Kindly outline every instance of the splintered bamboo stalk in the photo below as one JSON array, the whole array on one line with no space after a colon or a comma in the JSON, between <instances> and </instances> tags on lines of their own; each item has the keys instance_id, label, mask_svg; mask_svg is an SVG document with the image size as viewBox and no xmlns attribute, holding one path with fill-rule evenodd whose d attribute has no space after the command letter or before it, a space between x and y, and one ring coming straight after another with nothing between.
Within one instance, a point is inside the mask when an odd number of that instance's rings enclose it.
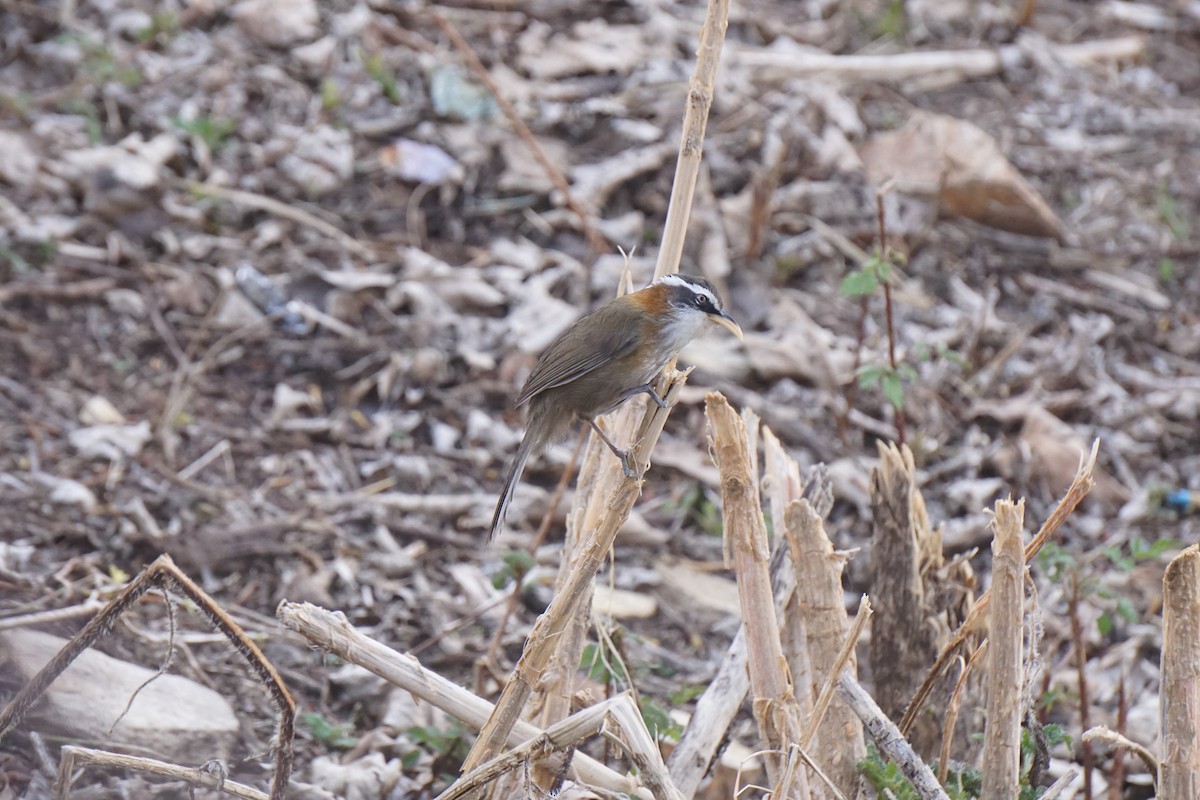
<instances>
[{"instance_id":1,"label":"splintered bamboo stalk","mask_svg":"<svg viewBox=\"0 0 1200 800\"><path fill-rule=\"evenodd\" d=\"M940 653L911 700L899 725L901 733L907 732L922 709L936 681L952 661L955 654L982 625L991 600L989 591L981 596ZM1054 510L1024 549L1024 560L1030 562L1094 486L1094 471L1100 443L1097 438L1093 442L1089 455L1081 456L1080 463L1071 485Z\"/></svg>"},{"instance_id":2,"label":"splintered bamboo stalk","mask_svg":"<svg viewBox=\"0 0 1200 800\"><path fill-rule=\"evenodd\" d=\"M628 517L640 492L641 482L637 477L620 481L608 496L605 514L595 530L591 531L566 580L530 633L521 656L492 713L483 727L462 768L465 774L500 754L511 731L519 720L527 700L546 672L558 642L577 612L620 528ZM674 403L686 377L685 373L672 373L667 378L668 388L663 396L668 408L653 406L645 419L633 453L635 461L644 464L661 433L670 408Z\"/></svg>"},{"instance_id":3,"label":"splintered bamboo stalk","mask_svg":"<svg viewBox=\"0 0 1200 800\"><path fill-rule=\"evenodd\" d=\"M1024 587L1024 555L1022 539L1024 501L1001 500L996 503L992 524L994 535L992 548L993 558L992 599L989 611L988 626L989 639L987 697L986 701L987 717L983 755L983 796L995 800L1015 800L1019 793L1022 638Z\"/></svg>"},{"instance_id":4,"label":"splintered bamboo stalk","mask_svg":"<svg viewBox=\"0 0 1200 800\"><path fill-rule=\"evenodd\" d=\"M871 471L872 541L870 558L872 597L879 608L870 645L870 657L875 679L873 696L888 716L900 716L911 692L935 656L948 632L935 605L929 574L941 564L942 548L939 534L930 527L923 498L918 486L913 454L908 446L878 443L879 465ZM933 752L940 737L939 721L927 717L906 734L918 753Z\"/></svg>"},{"instance_id":5,"label":"splintered bamboo stalk","mask_svg":"<svg viewBox=\"0 0 1200 800\"><path fill-rule=\"evenodd\" d=\"M1159 770L1158 800L1193 800L1200 796L1200 544L1186 549L1169 564L1164 576L1163 603L1163 645L1161 655L1161 684L1160 693L1162 753Z\"/></svg>"},{"instance_id":6,"label":"splintered bamboo stalk","mask_svg":"<svg viewBox=\"0 0 1200 800\"><path fill-rule=\"evenodd\" d=\"M866 732L884 757L897 765L922 800L949 800L948 796L928 765L912 748L899 729L883 712L870 695L848 671L844 670L838 675L837 692L861 720Z\"/></svg>"},{"instance_id":7,"label":"splintered bamboo stalk","mask_svg":"<svg viewBox=\"0 0 1200 800\"><path fill-rule=\"evenodd\" d=\"M850 624L845 611L842 586L842 571L846 558L845 554L836 552L824 529L821 517L805 499L790 502L785 511L784 528L792 561L797 574L796 605L804 627L811 673L817 680L830 680L842 667L840 652L850 632ZM843 701L836 700L814 730L807 731L808 738L816 735L815 760L842 792L852 796L857 779L858 763L867 756L862 724ZM857 662L852 650L847 668L853 674L857 674ZM798 694L809 687L797 687Z\"/></svg>"},{"instance_id":8,"label":"splintered bamboo stalk","mask_svg":"<svg viewBox=\"0 0 1200 800\"><path fill-rule=\"evenodd\" d=\"M709 0L699 39L697 59L687 96L676 169L661 246L654 273L655 279L678 270L701 162L703 142L714 93L716 76L727 28L730 0ZM593 434L584 461L594 465L581 471L576 503L571 512L572 532L564 546L563 561L570 564L570 573L558 580L556 591L574 574L590 535L612 511L612 498L636 481L622 475L604 445ZM590 619L590 606L585 599L573 611L575 620L564 623L549 662L540 672L537 703L541 707L540 724L547 727L568 713L574 672L584 645L584 633ZM646 466L659 433L649 434L651 414L660 432L667 412L651 407L644 415L639 404L629 403L610 418L610 432L615 442L639 442L634 461ZM468 759L468 765L475 765L482 752L477 744ZM673 373L674 361L663 372ZM665 385L659 389L665 398Z\"/></svg>"},{"instance_id":9,"label":"splintered bamboo stalk","mask_svg":"<svg viewBox=\"0 0 1200 800\"><path fill-rule=\"evenodd\" d=\"M777 785L784 773L783 756L791 745L800 741L799 713L781 643L769 573L770 550L755 477L757 472L751 456L756 442L757 419L750 425L740 418L722 395L714 392L706 395L706 414L709 425L710 446L720 472L726 552L737 575L743 625L746 635L754 713L765 749L773 752L767 757L767 772L772 785ZM797 780L791 796L808 797L807 785Z\"/></svg>"},{"instance_id":10,"label":"splintered bamboo stalk","mask_svg":"<svg viewBox=\"0 0 1200 800\"><path fill-rule=\"evenodd\" d=\"M481 728L494 709L491 703L421 665L416 656L396 651L366 636L354 628L342 615L309 604L283 601L277 609L277 617L283 625L295 631L321 649L360 666L396 686L411 693L418 701L429 703L473 728ZM583 753L576 753L572 760L573 778L611 793L629 795L648 800L651 795L628 776L616 773ZM545 733L528 722L519 721L509 735L508 744L515 746Z\"/></svg>"}]
</instances>

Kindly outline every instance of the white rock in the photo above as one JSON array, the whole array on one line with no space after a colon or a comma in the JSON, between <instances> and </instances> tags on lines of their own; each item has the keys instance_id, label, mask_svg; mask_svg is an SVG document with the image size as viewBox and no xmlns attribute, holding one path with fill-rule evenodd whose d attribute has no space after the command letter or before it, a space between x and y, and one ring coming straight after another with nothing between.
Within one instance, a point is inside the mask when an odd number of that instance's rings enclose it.
<instances>
[{"instance_id":1,"label":"white rock","mask_svg":"<svg viewBox=\"0 0 1200 800\"><path fill-rule=\"evenodd\" d=\"M319 196L343 185L353 176L354 158L353 142L349 131L336 129L327 125L321 125L309 131L303 132L295 143L290 153L280 160L279 166L283 174L311 194Z\"/></svg>"},{"instance_id":2,"label":"white rock","mask_svg":"<svg viewBox=\"0 0 1200 800\"><path fill-rule=\"evenodd\" d=\"M402 766L398 759L385 760L380 752L373 752L344 765L336 758L322 756L313 760L311 767L312 782L346 800L368 800L388 796L401 778Z\"/></svg>"},{"instance_id":3,"label":"white rock","mask_svg":"<svg viewBox=\"0 0 1200 800\"><path fill-rule=\"evenodd\" d=\"M151 437L150 423L144 420L134 425L118 425L108 424L96 425L71 431L68 435L68 440L84 457L114 460L137 455Z\"/></svg>"},{"instance_id":4,"label":"white rock","mask_svg":"<svg viewBox=\"0 0 1200 800\"><path fill-rule=\"evenodd\" d=\"M273 395L273 408L271 418L271 425L277 425L287 419L295 417L302 411L317 411L314 399L309 393L294 388L284 383L278 383L275 387Z\"/></svg>"},{"instance_id":5,"label":"white rock","mask_svg":"<svg viewBox=\"0 0 1200 800\"><path fill-rule=\"evenodd\" d=\"M372 23L373 11L365 3L358 3L349 12L335 16L332 22L332 30L335 35L343 39L360 36L365 29Z\"/></svg>"},{"instance_id":6,"label":"white rock","mask_svg":"<svg viewBox=\"0 0 1200 800\"><path fill-rule=\"evenodd\" d=\"M98 505L98 500L88 487L77 481L52 475L48 473L35 473L33 476L36 481L49 490L49 498L52 502L63 505L74 505L89 513Z\"/></svg>"},{"instance_id":7,"label":"white rock","mask_svg":"<svg viewBox=\"0 0 1200 800\"><path fill-rule=\"evenodd\" d=\"M44 215L32 219L26 218L22 219L18 225L14 226L14 231L17 239L24 242L37 243L60 240L71 237L78 228L81 221L79 217L69 217L58 215Z\"/></svg>"},{"instance_id":8,"label":"white rock","mask_svg":"<svg viewBox=\"0 0 1200 800\"><path fill-rule=\"evenodd\" d=\"M333 36L326 36L311 43L291 50L291 55L310 77L319 77L326 73L330 68L337 45L337 39Z\"/></svg>"},{"instance_id":9,"label":"white rock","mask_svg":"<svg viewBox=\"0 0 1200 800\"><path fill-rule=\"evenodd\" d=\"M232 8L231 14L246 35L257 41L272 47L287 47L298 42L311 40L318 34L319 16L316 0L245 0Z\"/></svg>"},{"instance_id":10,"label":"white rock","mask_svg":"<svg viewBox=\"0 0 1200 800\"><path fill-rule=\"evenodd\" d=\"M266 316L246 296L239 291L233 291L225 294L223 300L212 318L212 325L222 329L235 329L261 322Z\"/></svg>"},{"instance_id":11,"label":"white rock","mask_svg":"<svg viewBox=\"0 0 1200 800\"><path fill-rule=\"evenodd\" d=\"M94 395L85 402L79 414L80 421L87 425L108 424L126 424L126 419L110 400L100 395Z\"/></svg>"},{"instance_id":12,"label":"white rock","mask_svg":"<svg viewBox=\"0 0 1200 800\"><path fill-rule=\"evenodd\" d=\"M126 37L130 39L136 39L140 34L153 26L153 19L149 13L140 9L127 9L116 12L109 18L107 23L109 32L114 35Z\"/></svg>"},{"instance_id":13,"label":"white rock","mask_svg":"<svg viewBox=\"0 0 1200 800\"><path fill-rule=\"evenodd\" d=\"M39 168L39 158L26 138L15 132L0 130L0 180L18 187L28 187L33 181Z\"/></svg>"},{"instance_id":14,"label":"white rock","mask_svg":"<svg viewBox=\"0 0 1200 800\"><path fill-rule=\"evenodd\" d=\"M107 303L112 310L122 315L138 319L145 318L147 311L144 299L140 293L131 289L118 288L106 292L104 296Z\"/></svg>"},{"instance_id":15,"label":"white rock","mask_svg":"<svg viewBox=\"0 0 1200 800\"><path fill-rule=\"evenodd\" d=\"M461 435L457 428L437 420L430 423L430 437L435 451L443 453L452 451L457 443Z\"/></svg>"},{"instance_id":16,"label":"white rock","mask_svg":"<svg viewBox=\"0 0 1200 800\"><path fill-rule=\"evenodd\" d=\"M440 185L451 180L457 182L462 179L463 171L455 159L435 145L422 143L402 138L380 151L380 161L387 170L403 180L434 185Z\"/></svg>"},{"instance_id":17,"label":"white rock","mask_svg":"<svg viewBox=\"0 0 1200 800\"><path fill-rule=\"evenodd\" d=\"M190 764L213 758L228 758L238 735L239 723L228 702L213 690L178 675L165 674L151 681L154 671L89 649L76 659L48 689L26 719L24 726L78 741L93 741L145 748L166 759ZM24 684L68 642L63 639L33 630L0 630L0 670ZM142 685L127 713L110 732L133 695Z\"/></svg>"}]
</instances>

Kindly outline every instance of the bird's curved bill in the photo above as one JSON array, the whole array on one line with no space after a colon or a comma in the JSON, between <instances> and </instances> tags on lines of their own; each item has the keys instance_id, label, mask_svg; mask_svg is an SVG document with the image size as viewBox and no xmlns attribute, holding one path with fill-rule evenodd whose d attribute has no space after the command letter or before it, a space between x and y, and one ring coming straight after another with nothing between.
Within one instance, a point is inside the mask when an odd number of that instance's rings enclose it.
<instances>
[{"instance_id":1,"label":"bird's curved bill","mask_svg":"<svg viewBox=\"0 0 1200 800\"><path fill-rule=\"evenodd\" d=\"M712 322L726 329L734 335L740 340L744 340L743 332L737 322L725 312L721 311L711 315L710 318Z\"/></svg>"}]
</instances>

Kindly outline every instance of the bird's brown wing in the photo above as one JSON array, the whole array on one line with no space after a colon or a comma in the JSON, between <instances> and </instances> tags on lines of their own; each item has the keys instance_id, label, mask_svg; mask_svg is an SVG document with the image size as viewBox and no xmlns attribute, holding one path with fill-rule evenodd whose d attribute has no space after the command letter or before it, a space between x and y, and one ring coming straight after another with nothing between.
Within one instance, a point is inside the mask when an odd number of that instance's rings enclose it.
<instances>
[{"instance_id":1,"label":"bird's brown wing","mask_svg":"<svg viewBox=\"0 0 1200 800\"><path fill-rule=\"evenodd\" d=\"M515 403L518 408L543 391L564 385L632 352L637 343L639 332L635 329L610 326L602 311L581 319L550 345L536 363ZM576 345L564 344L564 338L571 332L570 341Z\"/></svg>"}]
</instances>

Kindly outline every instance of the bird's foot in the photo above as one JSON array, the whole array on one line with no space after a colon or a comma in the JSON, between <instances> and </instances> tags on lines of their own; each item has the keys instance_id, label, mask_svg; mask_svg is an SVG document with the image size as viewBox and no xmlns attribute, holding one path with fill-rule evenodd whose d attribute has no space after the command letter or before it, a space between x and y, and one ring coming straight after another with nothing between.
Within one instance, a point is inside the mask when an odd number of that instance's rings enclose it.
<instances>
[{"instance_id":1,"label":"bird's foot","mask_svg":"<svg viewBox=\"0 0 1200 800\"><path fill-rule=\"evenodd\" d=\"M666 409L669 405L667 401L659 395L655 389L647 387L646 392L657 406L661 409Z\"/></svg>"},{"instance_id":2,"label":"bird's foot","mask_svg":"<svg viewBox=\"0 0 1200 800\"><path fill-rule=\"evenodd\" d=\"M669 403L660 396L655 389L653 381L634 387L623 392L620 397L618 403L622 402L639 394L647 394L660 409L665 409L669 407Z\"/></svg>"},{"instance_id":3,"label":"bird's foot","mask_svg":"<svg viewBox=\"0 0 1200 800\"><path fill-rule=\"evenodd\" d=\"M634 478L639 477L640 473L637 469L632 457L628 450L617 450L615 453L620 461L624 475L628 478Z\"/></svg>"}]
</instances>

